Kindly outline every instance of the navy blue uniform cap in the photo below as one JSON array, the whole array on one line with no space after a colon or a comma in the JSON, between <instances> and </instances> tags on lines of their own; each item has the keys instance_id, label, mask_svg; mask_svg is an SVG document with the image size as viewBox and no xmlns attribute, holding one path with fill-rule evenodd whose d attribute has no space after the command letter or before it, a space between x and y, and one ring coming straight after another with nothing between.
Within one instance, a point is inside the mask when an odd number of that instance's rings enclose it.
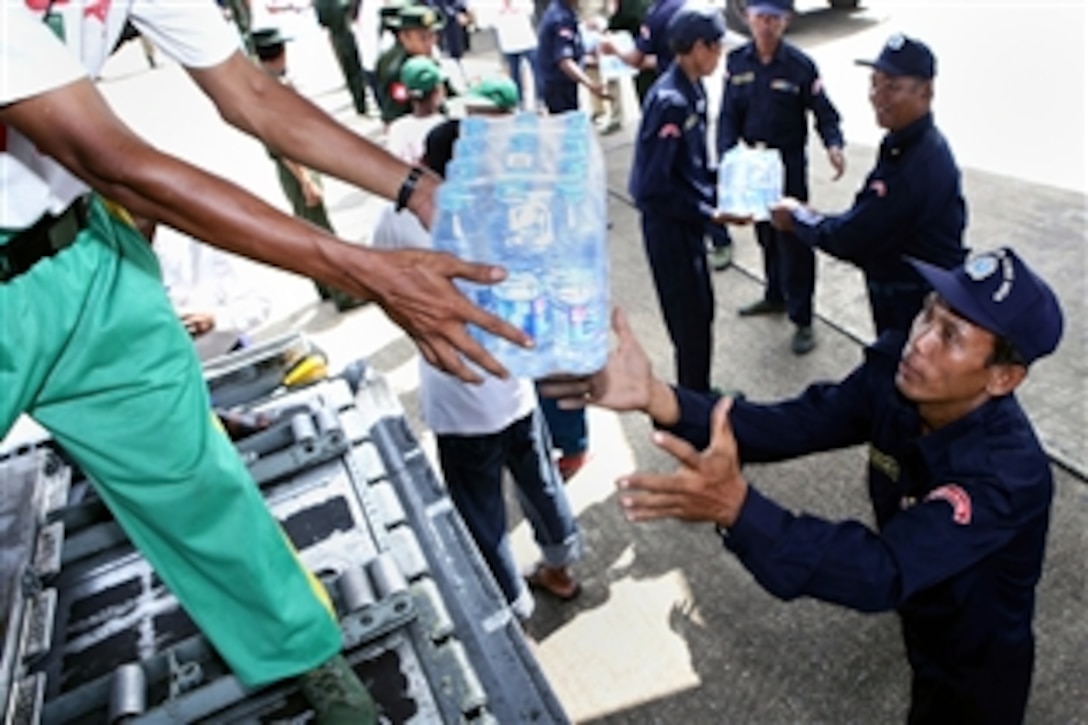
<instances>
[{"instance_id":1,"label":"navy blue uniform cap","mask_svg":"<svg viewBox=\"0 0 1088 725\"><path fill-rule=\"evenodd\" d=\"M701 2L689 2L674 14L667 26L667 36L671 46L676 47L689 47L699 40L710 43L720 40L725 35L726 29L720 10Z\"/></svg>"},{"instance_id":2,"label":"navy blue uniform cap","mask_svg":"<svg viewBox=\"0 0 1088 725\"><path fill-rule=\"evenodd\" d=\"M857 60L856 64L872 67L894 77L909 76L930 79L936 76L936 61L934 55L924 43L900 34L895 34L888 39L876 60Z\"/></svg>"},{"instance_id":3,"label":"navy blue uniform cap","mask_svg":"<svg viewBox=\"0 0 1088 725\"><path fill-rule=\"evenodd\" d=\"M1061 339L1063 328L1063 315L1055 294L1043 280L1033 273L1013 250L1004 247L996 250L971 256L961 266L947 270L916 259L907 259L954 311L972 322L1009 341L1027 364L1054 351Z\"/></svg>"},{"instance_id":4,"label":"navy blue uniform cap","mask_svg":"<svg viewBox=\"0 0 1088 725\"><path fill-rule=\"evenodd\" d=\"M786 16L792 13L793 8L793 4L792 0L750 0L747 4L747 10L752 13L759 14Z\"/></svg>"}]
</instances>

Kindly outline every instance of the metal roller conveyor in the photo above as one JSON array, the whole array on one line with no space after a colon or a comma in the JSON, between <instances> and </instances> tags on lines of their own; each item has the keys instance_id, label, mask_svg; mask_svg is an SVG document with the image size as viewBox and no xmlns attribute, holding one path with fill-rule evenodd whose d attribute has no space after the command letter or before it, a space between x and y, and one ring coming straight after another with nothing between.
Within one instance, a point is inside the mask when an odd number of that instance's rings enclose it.
<instances>
[{"instance_id":1,"label":"metal roller conveyor","mask_svg":"<svg viewBox=\"0 0 1088 725\"><path fill-rule=\"evenodd\" d=\"M386 384L371 368L360 379L358 392L336 378L293 390L265 385L283 353L283 344L251 352L243 361L220 360L206 378L219 399L232 401L231 412L268 426L234 442L300 560L328 588L339 620L345 657L366 684L387 723L564 723L568 721L529 651L519 629ZM244 687L95 496L85 476L61 455L22 451L14 458L0 456L0 473L12 495L0 498L0 527L5 545L0 553L3 655L0 673L2 725L155 725L313 722L314 715L292 677L255 690ZM53 492L20 496L39 483Z\"/></svg>"}]
</instances>

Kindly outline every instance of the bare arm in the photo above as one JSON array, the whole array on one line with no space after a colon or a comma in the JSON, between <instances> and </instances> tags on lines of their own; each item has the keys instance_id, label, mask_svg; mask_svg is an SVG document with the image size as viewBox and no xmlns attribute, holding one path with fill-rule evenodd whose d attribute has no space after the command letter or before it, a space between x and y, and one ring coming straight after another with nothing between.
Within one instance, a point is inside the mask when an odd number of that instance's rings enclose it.
<instances>
[{"instance_id":1,"label":"bare arm","mask_svg":"<svg viewBox=\"0 0 1088 725\"><path fill-rule=\"evenodd\" d=\"M618 342L610 353L604 368L590 376L556 376L538 381L538 391L545 397L558 399L559 408L574 409L590 404L616 411L638 411L646 413L658 424L667 426L676 424L680 417L680 409L674 390L654 374L649 358L631 328L626 315L620 307L612 311L612 327Z\"/></svg>"},{"instance_id":2,"label":"bare arm","mask_svg":"<svg viewBox=\"0 0 1088 725\"><path fill-rule=\"evenodd\" d=\"M522 344L529 342L518 330L471 304L452 284L455 276L488 283L503 278L502 268L466 263L448 255L418 250L387 252L346 244L312 226L291 218L235 185L152 148L118 119L89 80L84 79L0 108L0 123L12 126L97 191L125 206L137 216L160 220L192 236L229 251L334 285L360 298L377 300L387 314L415 340L426 360L467 380L479 380L458 354L462 353L492 373L505 375L503 368L469 335L465 325L468 321ZM380 193L395 192L401 182L399 178L378 184L381 175L365 169L356 173L361 182L374 182ZM376 158L375 167L389 174L403 165L391 157L363 152ZM346 147L350 132L334 135Z\"/></svg>"},{"instance_id":3,"label":"bare arm","mask_svg":"<svg viewBox=\"0 0 1088 725\"><path fill-rule=\"evenodd\" d=\"M586 86L589 91L598 97L606 99L610 97L602 83L594 83L579 65L572 58L565 58L559 62L559 66L563 73L569 78L578 84Z\"/></svg>"},{"instance_id":4,"label":"bare arm","mask_svg":"<svg viewBox=\"0 0 1088 725\"><path fill-rule=\"evenodd\" d=\"M747 484L741 475L736 443L728 417L732 399L723 399L715 406L710 423L710 444L701 453L691 444L669 433L657 430L653 435L654 443L674 457L681 466L671 474L637 472L618 479L619 502L628 520L641 521L669 518L691 521L712 521L728 527L734 523L747 495ZM619 341L602 370L586 378L554 378L538 381L540 393L546 397L558 398L561 408L576 408L591 404L617 411L643 411L660 425L675 425L681 416L675 390L654 375L649 359L632 331L624 313L618 307L613 313L613 329Z\"/></svg>"},{"instance_id":5,"label":"bare arm","mask_svg":"<svg viewBox=\"0 0 1088 725\"><path fill-rule=\"evenodd\" d=\"M260 139L279 155L307 167L341 179L388 199L394 199L410 168L408 164L335 121L322 110L290 88L264 73L237 51L224 62L209 68L188 70L194 80L213 101L224 119L233 126ZM407 205L429 227L433 219L434 192L439 182L436 176L426 174Z\"/></svg>"},{"instance_id":6,"label":"bare arm","mask_svg":"<svg viewBox=\"0 0 1088 725\"><path fill-rule=\"evenodd\" d=\"M709 446L700 452L688 443L665 432L654 432L654 442L677 460L679 467L671 474L636 472L618 480L619 502L628 521L649 521L667 518L697 522L706 521L730 528L735 523L747 497L748 485L740 470L736 441L729 420L732 399L724 398L714 407L711 423L712 434Z\"/></svg>"},{"instance_id":7,"label":"bare arm","mask_svg":"<svg viewBox=\"0 0 1088 725\"><path fill-rule=\"evenodd\" d=\"M619 58L627 65L640 70L652 70L657 68L657 59L656 55L650 54L646 54L637 48L630 48L629 50L623 51L614 44L607 36L600 44L600 52L604 54L609 54L614 55Z\"/></svg>"}]
</instances>

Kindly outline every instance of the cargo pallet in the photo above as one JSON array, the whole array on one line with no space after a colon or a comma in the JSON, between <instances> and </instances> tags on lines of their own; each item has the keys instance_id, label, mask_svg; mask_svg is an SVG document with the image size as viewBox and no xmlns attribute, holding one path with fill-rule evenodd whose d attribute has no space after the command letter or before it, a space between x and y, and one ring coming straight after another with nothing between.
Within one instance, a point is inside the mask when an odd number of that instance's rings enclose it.
<instances>
[{"instance_id":1,"label":"cargo pallet","mask_svg":"<svg viewBox=\"0 0 1088 725\"><path fill-rule=\"evenodd\" d=\"M503 598L383 378L360 361L346 377L327 378L291 391L279 384L306 341L294 335L210 363L205 372L215 404L246 420L264 419L266 426L234 442L270 507L299 552L300 559L326 585L337 609L346 655L390 723L563 723L568 721ZM94 492L93 485L50 439L0 456L0 534L4 550L0 566L0 697L4 725L120 723L308 723L314 717L292 681L248 691L229 671L143 557L133 547Z\"/></svg>"}]
</instances>

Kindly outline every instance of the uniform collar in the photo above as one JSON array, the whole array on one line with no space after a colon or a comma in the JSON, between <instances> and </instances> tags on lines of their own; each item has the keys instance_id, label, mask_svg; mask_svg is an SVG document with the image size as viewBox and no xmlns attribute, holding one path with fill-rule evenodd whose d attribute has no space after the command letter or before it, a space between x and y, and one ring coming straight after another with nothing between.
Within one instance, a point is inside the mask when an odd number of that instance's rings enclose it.
<instances>
[{"instance_id":1,"label":"uniform collar","mask_svg":"<svg viewBox=\"0 0 1088 725\"><path fill-rule=\"evenodd\" d=\"M751 41L740 49L746 56L750 60L754 63L760 63L758 51L754 41ZM786 41L781 38L772 56L772 64L784 61L786 56Z\"/></svg>"},{"instance_id":2,"label":"uniform collar","mask_svg":"<svg viewBox=\"0 0 1088 725\"><path fill-rule=\"evenodd\" d=\"M705 100L706 95L705 90L701 82L690 80L678 63L674 62L666 72L673 75L675 87L688 98L696 101ZM702 110L705 110L705 104Z\"/></svg>"},{"instance_id":3,"label":"uniform collar","mask_svg":"<svg viewBox=\"0 0 1088 725\"><path fill-rule=\"evenodd\" d=\"M955 465L955 460L962 460L965 456L976 458L987 450L986 436L994 418L1011 414L1019 405L1013 393L1002 397L991 399L961 418L927 435L919 437L916 443L918 451L930 472L965 469L963 465Z\"/></svg>"},{"instance_id":4,"label":"uniform collar","mask_svg":"<svg viewBox=\"0 0 1088 725\"><path fill-rule=\"evenodd\" d=\"M881 156L898 156L904 148L911 146L923 137L928 131L934 127L933 112L929 112L907 126L894 132L889 132L884 138L881 144Z\"/></svg>"}]
</instances>

